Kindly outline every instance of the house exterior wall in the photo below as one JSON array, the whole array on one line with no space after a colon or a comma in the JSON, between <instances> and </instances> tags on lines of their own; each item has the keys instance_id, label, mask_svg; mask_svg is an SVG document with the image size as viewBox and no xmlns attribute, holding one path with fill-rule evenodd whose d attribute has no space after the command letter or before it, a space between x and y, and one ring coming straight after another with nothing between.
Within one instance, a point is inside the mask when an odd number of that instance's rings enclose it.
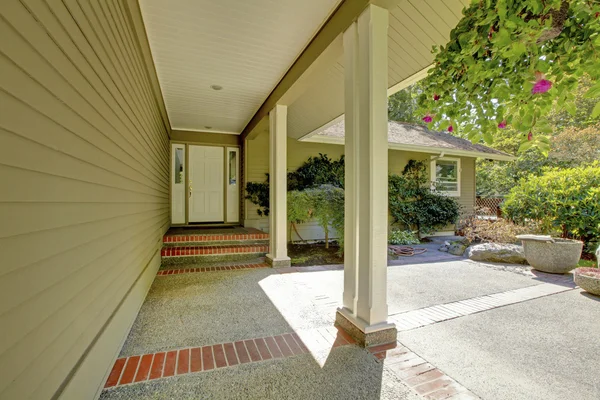
<instances>
[{"instance_id":1,"label":"house exterior wall","mask_svg":"<svg viewBox=\"0 0 600 400\"><path fill-rule=\"evenodd\" d=\"M240 135L224 134L208 132L202 132L179 130L173 130L171 133L171 139L175 142L183 142L203 144L212 144L228 146L238 146L240 143Z\"/></svg>"},{"instance_id":2,"label":"house exterior wall","mask_svg":"<svg viewBox=\"0 0 600 400\"><path fill-rule=\"evenodd\" d=\"M160 264L161 237L169 225L169 147L168 126L152 65L148 65L149 50L140 38L141 19L136 1L108 2L48 2L32 0L5 0L0 8L0 173L0 246L2 258L0 269L0 399L95 398L124 340Z\"/></svg>"},{"instance_id":3,"label":"house exterior wall","mask_svg":"<svg viewBox=\"0 0 600 400\"><path fill-rule=\"evenodd\" d=\"M268 132L263 132L254 139L245 141L245 172L246 182L263 182L269 169L268 149L269 145ZM337 159L344 153L344 146L336 144L328 144L309 142L300 142L289 138L287 146L288 172L294 171L306 161L310 156L316 156L320 153L327 154L330 158ZM461 161L461 196L457 199L462 208L463 213L473 212L475 201L475 158L465 157L459 157ZM429 176L430 158L438 154L405 151L390 149L388 155L389 173L400 174L410 159L425 161L427 169L427 176ZM268 219L257 214L258 206L245 199L244 225L261 229L268 230ZM314 221L296 226L303 239L308 240L319 240L324 239L324 232ZM454 230L454 226L449 226L442 229L442 231L449 231ZM299 238L292 233L294 240Z\"/></svg>"}]
</instances>

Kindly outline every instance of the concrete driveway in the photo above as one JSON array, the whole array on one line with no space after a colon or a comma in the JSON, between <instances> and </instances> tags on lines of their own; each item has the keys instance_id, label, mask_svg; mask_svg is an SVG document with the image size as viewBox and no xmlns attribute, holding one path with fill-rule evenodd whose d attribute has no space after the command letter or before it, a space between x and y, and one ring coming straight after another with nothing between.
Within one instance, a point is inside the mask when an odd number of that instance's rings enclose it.
<instances>
[{"instance_id":1,"label":"concrete driveway","mask_svg":"<svg viewBox=\"0 0 600 400\"><path fill-rule=\"evenodd\" d=\"M388 266L388 302L390 318L399 329L398 346L364 350L347 341L331 325L342 295L343 272L336 266L190 273L157 278L122 350L123 370L139 354L138 376L144 358L156 360L159 354L175 354L174 372L154 380L130 381L107 388L101 399L153 398L368 399L508 399L515 400L550 399L597 400L600 396L600 338L600 299L585 295L573 284L571 275L557 276L531 272L527 267L483 264L461 259L443 262ZM210 363L214 370L193 372L194 351L203 356L206 348L217 358L217 350L225 352L221 365ZM252 347L262 343L278 343L267 358L248 359ZM276 355L279 349L289 353Z\"/></svg>"}]
</instances>

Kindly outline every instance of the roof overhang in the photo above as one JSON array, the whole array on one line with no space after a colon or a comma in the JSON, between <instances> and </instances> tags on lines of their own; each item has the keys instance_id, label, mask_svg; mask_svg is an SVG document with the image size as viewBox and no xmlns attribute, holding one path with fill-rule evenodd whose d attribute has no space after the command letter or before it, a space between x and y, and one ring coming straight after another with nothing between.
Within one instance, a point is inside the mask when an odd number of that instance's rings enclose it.
<instances>
[{"instance_id":1,"label":"roof overhang","mask_svg":"<svg viewBox=\"0 0 600 400\"><path fill-rule=\"evenodd\" d=\"M447 155L478 158L502 161L511 161L516 159L516 157L509 155L497 154L473 151L464 150L441 147L433 147L417 145L393 143L388 143L388 148L394 150L398 150L418 152L433 154L443 153ZM344 138L319 135L313 135L313 136L300 139L299 142L306 142L330 144L344 145Z\"/></svg>"}]
</instances>

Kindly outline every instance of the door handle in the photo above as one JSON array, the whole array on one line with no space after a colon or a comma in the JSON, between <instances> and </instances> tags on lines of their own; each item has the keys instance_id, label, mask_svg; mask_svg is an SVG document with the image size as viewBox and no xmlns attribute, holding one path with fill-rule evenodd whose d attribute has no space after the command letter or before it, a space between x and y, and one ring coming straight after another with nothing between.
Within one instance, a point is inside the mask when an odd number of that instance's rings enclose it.
<instances>
[{"instance_id":1,"label":"door handle","mask_svg":"<svg viewBox=\"0 0 600 400\"><path fill-rule=\"evenodd\" d=\"M192 193L192 189L193 189L191 185L192 182L190 180L189 184L190 182L189 189L189 196L191 199Z\"/></svg>"}]
</instances>

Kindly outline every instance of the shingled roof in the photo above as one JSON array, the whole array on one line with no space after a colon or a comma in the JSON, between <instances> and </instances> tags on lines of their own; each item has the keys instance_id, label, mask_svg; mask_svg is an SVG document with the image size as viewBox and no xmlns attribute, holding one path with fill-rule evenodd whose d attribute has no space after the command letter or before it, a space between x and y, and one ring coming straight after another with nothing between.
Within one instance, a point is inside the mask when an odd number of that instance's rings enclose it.
<instances>
[{"instance_id":1,"label":"shingled roof","mask_svg":"<svg viewBox=\"0 0 600 400\"><path fill-rule=\"evenodd\" d=\"M468 140L454 136L444 132L433 131L422 125L418 125L393 121L389 121L388 128L388 140L390 148L404 150L432 153L444 153L448 155L458 155L500 160L513 160L514 156L491 148L480 144L474 144ZM304 141L343 144L345 131L344 126L344 120L308 138L302 140Z\"/></svg>"}]
</instances>

